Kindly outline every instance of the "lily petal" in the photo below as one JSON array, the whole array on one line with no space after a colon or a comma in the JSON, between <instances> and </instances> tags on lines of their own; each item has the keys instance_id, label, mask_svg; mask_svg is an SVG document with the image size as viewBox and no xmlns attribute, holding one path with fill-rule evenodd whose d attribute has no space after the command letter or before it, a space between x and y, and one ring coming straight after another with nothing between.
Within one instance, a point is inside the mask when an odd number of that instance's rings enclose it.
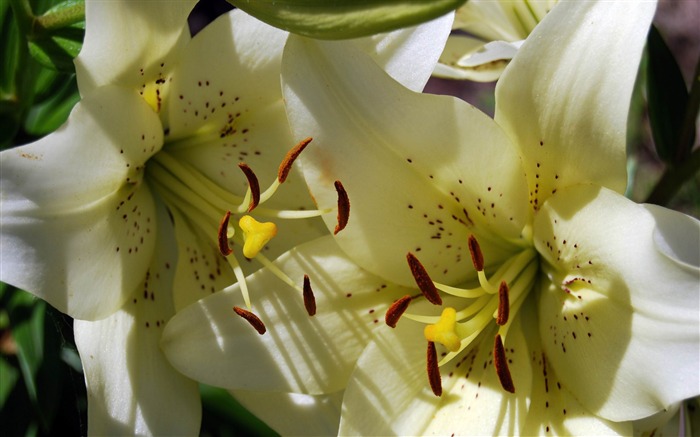
<instances>
[{"instance_id":1,"label":"lily petal","mask_svg":"<svg viewBox=\"0 0 700 437\"><path fill-rule=\"evenodd\" d=\"M494 369L491 353L493 346L493 330L485 333L460 357L454 359L440 369L443 393L438 398L430 391L425 365L426 340L417 324L403 324L392 330L379 330L360 358L346 390L339 435L492 435L517 435L525 420L530 382L530 355L521 333L513 330L507 340L507 355L516 387L516 395L511 395L503 390ZM367 409L366 405L372 405L374 409Z\"/></svg>"},{"instance_id":2,"label":"lily petal","mask_svg":"<svg viewBox=\"0 0 700 437\"><path fill-rule=\"evenodd\" d=\"M77 104L66 124L56 132L32 144L5 151L0 155L2 190L2 212L0 253L3 261L2 280L30 291L72 317L84 319L97 319L107 316L120 307L142 279L154 248L155 216L153 199L148 186L140 185L146 160L162 146L161 125L156 115L137 93L114 87L102 87Z\"/></svg>"},{"instance_id":3,"label":"lily petal","mask_svg":"<svg viewBox=\"0 0 700 437\"><path fill-rule=\"evenodd\" d=\"M529 401L527 419L520 431L522 436L541 435L616 435L628 436L632 434L632 422L612 422L592 414L578 401L575 395L559 377L542 345L537 322L537 300L531 299L525 306L520 328L525 332L530 352L532 375L532 384L529 390ZM595 378L583 378L588 381Z\"/></svg>"},{"instance_id":4,"label":"lily petal","mask_svg":"<svg viewBox=\"0 0 700 437\"><path fill-rule=\"evenodd\" d=\"M338 430L343 393L342 391L326 395L309 395L293 393L279 393L248 391L233 391L232 395L248 410L281 435L296 436L313 436L338 435Z\"/></svg>"},{"instance_id":5,"label":"lily petal","mask_svg":"<svg viewBox=\"0 0 700 437\"><path fill-rule=\"evenodd\" d=\"M588 185L581 185L564 190L549 199L534 220L534 243L550 267L545 267L552 282L543 286L540 304L540 328L544 348L557 375L587 409L609 420L634 420L654 414L681 400L698 394L700 359L700 296L697 292L700 275L700 267L672 259L674 253L666 246L659 246L659 236L685 235L683 245L696 248L700 238L700 222L670 211L652 214L648 208L638 205L607 189ZM596 378L579 378L583 373L594 373ZM681 226L672 231L668 226ZM688 253L679 249L675 253Z\"/></svg>"},{"instance_id":6,"label":"lily petal","mask_svg":"<svg viewBox=\"0 0 700 437\"><path fill-rule=\"evenodd\" d=\"M448 40L438 63L435 68L434 75L438 77L453 79L463 79L482 82L489 82L497 80L513 54L507 54L499 53L494 56L483 52L489 46L480 40L466 36L458 35L453 35ZM491 59L482 59L474 64L473 58L479 59L483 54Z\"/></svg>"},{"instance_id":7,"label":"lily petal","mask_svg":"<svg viewBox=\"0 0 700 437\"><path fill-rule=\"evenodd\" d=\"M187 18L195 4L196 0L174 0L167 3L146 1L115 2L111 1L86 1L86 32L82 49L75 61L79 88L83 97L97 87L109 84L138 88L147 80L156 76L164 70L170 67L178 52L190 37L187 22Z\"/></svg>"},{"instance_id":8,"label":"lily petal","mask_svg":"<svg viewBox=\"0 0 700 437\"><path fill-rule=\"evenodd\" d=\"M517 240L527 219L526 190L519 158L507 139L492 120L464 102L449 97L417 94L402 87L390 78L365 54L348 44L328 44L291 36L288 42L283 61L283 81L288 114L296 136L312 135L316 146L301 156L304 174L320 207L333 206L337 194L330 188L334 179L341 180L349 195L352 207L348 227L336 237L340 245L361 266L399 284L413 286L413 279L405 263L406 253L410 251L427 260L441 260L428 268L444 281L462 281L473 269L469 260L463 256L467 246L448 244L444 239L466 242L469 233L496 234ZM488 259L497 260L502 247L487 248L485 242L483 248ZM329 217L326 222L331 229L336 225ZM391 220L386 221L386 211L391 211Z\"/></svg>"},{"instance_id":9,"label":"lily petal","mask_svg":"<svg viewBox=\"0 0 700 437\"><path fill-rule=\"evenodd\" d=\"M423 24L386 33L356 40L355 43L364 50L392 77L407 88L417 92L422 91L430 76L440 55L440 51L447 40L451 30L454 14L450 13Z\"/></svg>"},{"instance_id":10,"label":"lily petal","mask_svg":"<svg viewBox=\"0 0 700 437\"><path fill-rule=\"evenodd\" d=\"M267 25L238 10L234 10L217 18L194 37L180 54L181 61L174 71L170 90L169 115L170 137L175 140L182 136L194 133L198 135L211 132L215 139L227 137L230 144L247 142L246 135L251 126L251 115L282 100L279 79L281 57L287 33ZM224 129L228 125L237 131L234 135ZM289 144L277 146L290 148L293 144ZM264 147L258 142L257 147Z\"/></svg>"},{"instance_id":11,"label":"lily petal","mask_svg":"<svg viewBox=\"0 0 700 437\"><path fill-rule=\"evenodd\" d=\"M292 392L314 394L334 392L344 388L355 361L389 305L394 299L406 294L408 290L392 286L359 268L340 251L330 235L295 248L275 261L275 265L301 287L304 273L309 275L318 310L316 316L310 317L304 308L301 293L285 284L268 269L261 270L247 279L253 305L252 310L269 328L262 337L232 310L233 306L244 306L238 286L203 299L179 312L167 325L161 346L172 364L183 373L205 383L231 389ZM310 349L314 351L313 358L309 354Z\"/></svg>"},{"instance_id":12,"label":"lily petal","mask_svg":"<svg viewBox=\"0 0 700 437\"><path fill-rule=\"evenodd\" d=\"M226 287L236 281L232 269L220 252L214 241L215 236L209 235L204 235L200 229L186 219L178 210L174 208L170 210L174 218L178 255L178 259L172 293L175 311L178 311L194 302Z\"/></svg>"},{"instance_id":13,"label":"lily petal","mask_svg":"<svg viewBox=\"0 0 700 437\"><path fill-rule=\"evenodd\" d=\"M584 1L580 2L563 2L554 7L528 38L504 72L496 88L496 120L521 148L535 210L558 188L578 183L596 183L622 193L626 185L626 158L625 151L627 118L631 95L648 29L655 10L656 2L644 2L631 9L625 3Z\"/></svg>"},{"instance_id":14,"label":"lily petal","mask_svg":"<svg viewBox=\"0 0 700 437\"><path fill-rule=\"evenodd\" d=\"M197 384L181 375L168 363L159 347L160 338L166 321L174 314L171 293L177 256L172 227L168 223L167 213L162 206L159 212L158 247L145 275L141 277L141 284L124 307L107 318L96 322L75 320L74 325L76 344L80 353L86 378L88 393L88 413L89 435L193 435L199 431L201 412L199 393Z\"/></svg>"}]
</instances>

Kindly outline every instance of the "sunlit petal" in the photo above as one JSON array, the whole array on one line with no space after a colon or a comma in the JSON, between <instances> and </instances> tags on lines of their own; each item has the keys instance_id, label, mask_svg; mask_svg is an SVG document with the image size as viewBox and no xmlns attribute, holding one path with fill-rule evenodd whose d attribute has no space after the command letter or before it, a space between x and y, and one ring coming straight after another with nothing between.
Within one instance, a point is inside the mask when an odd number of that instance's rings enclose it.
<instances>
[{"instance_id":1,"label":"sunlit petal","mask_svg":"<svg viewBox=\"0 0 700 437\"><path fill-rule=\"evenodd\" d=\"M154 77L165 68L170 68L183 45L189 38L189 31L187 25L187 17L195 4L196 0L174 0L166 3L155 1L86 1L86 33L81 51L75 61L78 81L81 95L85 96L95 88L103 85L114 84L137 88L147 80Z\"/></svg>"},{"instance_id":2,"label":"sunlit petal","mask_svg":"<svg viewBox=\"0 0 700 437\"><path fill-rule=\"evenodd\" d=\"M559 188L577 183L593 182L619 192L624 192L626 182L626 158L625 154L627 118L631 95L650 22L655 10L655 2L643 2L630 9L626 3L610 2L564 2L557 5L535 29L506 69L497 86L495 119L521 148L534 207L541 206L545 199Z\"/></svg>"},{"instance_id":3,"label":"sunlit petal","mask_svg":"<svg viewBox=\"0 0 700 437\"><path fill-rule=\"evenodd\" d=\"M584 185L568 189L549 199L535 221L534 236L536 246L551 267L547 268L551 283L543 286L540 304L540 327L544 348L558 376L587 409L610 420L627 420L645 417L666 408L671 404L696 394L700 383L697 370L700 366L700 324L698 284L700 268L670 258L670 253L657 245L658 235L686 235L683 244L696 248L700 237L700 222L671 211L659 216L605 188ZM581 374L594 374L596 378L580 378ZM669 225L682 227L672 230Z\"/></svg>"},{"instance_id":4,"label":"sunlit petal","mask_svg":"<svg viewBox=\"0 0 700 437\"><path fill-rule=\"evenodd\" d=\"M31 291L60 310L76 318L93 319L104 317L119 308L142 279L153 250L153 237L156 230L154 205L149 187L142 183L144 163L162 145L162 130L156 115L137 94L113 87L103 87L79 103L64 126L52 134L32 144L1 152L2 204L2 280Z\"/></svg>"},{"instance_id":5,"label":"sunlit petal","mask_svg":"<svg viewBox=\"0 0 700 437\"><path fill-rule=\"evenodd\" d=\"M199 432L201 409L197 384L181 375L169 364L158 346L165 323L173 314L172 297L170 291L174 277L174 266L177 261L177 253L165 210L161 210L158 232L158 247L138 287L124 307L107 318L96 322L75 320L75 337L85 373L88 392L88 430L91 435L191 435Z\"/></svg>"},{"instance_id":6,"label":"sunlit petal","mask_svg":"<svg viewBox=\"0 0 700 437\"><path fill-rule=\"evenodd\" d=\"M248 277L248 287L251 291L252 311L269 327L262 337L232 310L233 306L244 306L238 286L202 300L179 312L169 323L164 333L162 346L171 363L183 373L202 382L231 389L296 392L313 394L335 392L344 387L357 357L367 342L374 328L382 323L384 311L394 299L406 294L406 290L390 285L356 266L338 248L330 236L296 247L274 263L301 287L304 273L309 276L316 301L317 313L312 317L308 315L303 303L301 293L285 284L267 269Z\"/></svg>"},{"instance_id":7,"label":"sunlit petal","mask_svg":"<svg viewBox=\"0 0 700 437\"><path fill-rule=\"evenodd\" d=\"M235 391L231 394L247 409L281 435L300 436L314 436L337 435L340 417L340 412L343 395L342 391L327 395L309 395L293 393L282 393L247 391Z\"/></svg>"},{"instance_id":8,"label":"sunlit petal","mask_svg":"<svg viewBox=\"0 0 700 437\"><path fill-rule=\"evenodd\" d=\"M351 212L348 227L338 235L338 242L361 266L399 283L412 286L413 280L405 263L405 255L409 250L430 261L429 268L446 281L464 279L471 267L464 244L468 233L484 233L484 250L496 261L504 247L490 247L488 234L502 234L503 240L519 238L522 227L527 220L526 189L518 156L498 127L488 117L463 102L451 98L411 93L393 81L364 54L348 45L332 45L291 37L288 43L283 64L283 77L289 117L297 137L305 133L314 137L314 145L302 157L305 176L319 205L328 206L335 204L336 194L331 188L334 178L342 181L351 199ZM327 224L335 227L334 217L328 217ZM391 211L391 219L386 219L386 211Z\"/></svg>"}]
</instances>

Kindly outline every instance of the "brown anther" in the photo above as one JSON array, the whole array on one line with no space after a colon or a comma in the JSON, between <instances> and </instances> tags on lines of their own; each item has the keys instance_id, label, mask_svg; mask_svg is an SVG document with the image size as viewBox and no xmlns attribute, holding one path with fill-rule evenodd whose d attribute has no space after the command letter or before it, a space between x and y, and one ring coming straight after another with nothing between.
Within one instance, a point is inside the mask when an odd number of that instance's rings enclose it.
<instances>
[{"instance_id":1,"label":"brown anther","mask_svg":"<svg viewBox=\"0 0 700 437\"><path fill-rule=\"evenodd\" d=\"M239 307L234 306L233 309L235 313L244 319L261 335L262 335L266 332L266 328L263 322L253 313Z\"/></svg>"},{"instance_id":2,"label":"brown anther","mask_svg":"<svg viewBox=\"0 0 700 437\"><path fill-rule=\"evenodd\" d=\"M484 271L484 260L483 255L481 251L480 246L474 235L470 235L468 239L468 245L472 260L474 266L477 271Z\"/></svg>"},{"instance_id":3,"label":"brown anther","mask_svg":"<svg viewBox=\"0 0 700 437\"><path fill-rule=\"evenodd\" d=\"M390 306L386 312L385 317L385 322L389 327L395 328L401 316L405 312L409 305L412 299L410 295L406 295L396 301Z\"/></svg>"},{"instance_id":4,"label":"brown anther","mask_svg":"<svg viewBox=\"0 0 700 437\"><path fill-rule=\"evenodd\" d=\"M439 397L442 393L441 376L439 370L438 362L437 358L437 354L434 342L429 341L427 348L427 372L430 386L434 394Z\"/></svg>"},{"instance_id":5,"label":"brown anther","mask_svg":"<svg viewBox=\"0 0 700 437\"><path fill-rule=\"evenodd\" d=\"M503 280L500 284L498 293L499 295L499 301L496 320L496 323L501 326L506 324L508 320L509 316L509 288L506 282Z\"/></svg>"},{"instance_id":6,"label":"brown anther","mask_svg":"<svg viewBox=\"0 0 700 437\"><path fill-rule=\"evenodd\" d=\"M494 364L496 372L502 387L506 392L514 393L515 391L514 385L512 379L508 366L504 348L500 334L497 334L495 338L493 355L494 359Z\"/></svg>"},{"instance_id":7,"label":"brown anther","mask_svg":"<svg viewBox=\"0 0 700 437\"><path fill-rule=\"evenodd\" d=\"M311 136L301 141L290 150L286 155L279 167L278 172L278 179L279 183L284 183L286 180L294 162L296 159L312 140Z\"/></svg>"},{"instance_id":8,"label":"brown anther","mask_svg":"<svg viewBox=\"0 0 700 437\"><path fill-rule=\"evenodd\" d=\"M258 180L256 176L252 170L247 164L243 163L239 163L238 165L245 175L248 181L248 184L251 191L251 199L248 207L247 212L251 212L259 204L260 196L260 188Z\"/></svg>"},{"instance_id":9,"label":"brown anther","mask_svg":"<svg viewBox=\"0 0 700 437\"><path fill-rule=\"evenodd\" d=\"M350 209L350 202L347 193L344 188L342 184L339 180L335 180L334 184L338 197L337 205L338 209L337 214L337 224L334 230L334 235L338 233L344 229L347 225L349 219Z\"/></svg>"},{"instance_id":10,"label":"brown anther","mask_svg":"<svg viewBox=\"0 0 700 437\"><path fill-rule=\"evenodd\" d=\"M303 295L304 305L309 316L314 316L316 312L316 304L315 297L312 290L309 277L305 273L303 283Z\"/></svg>"},{"instance_id":11,"label":"brown anther","mask_svg":"<svg viewBox=\"0 0 700 437\"><path fill-rule=\"evenodd\" d=\"M227 211L220 223L218 231L218 244L220 252L223 256L227 256L231 254L232 250L229 246L227 232L229 220L231 215L231 211Z\"/></svg>"},{"instance_id":12,"label":"brown anther","mask_svg":"<svg viewBox=\"0 0 700 437\"><path fill-rule=\"evenodd\" d=\"M437 289L424 267L416 257L412 253L408 252L406 257L414 279L425 298L434 305L442 305L442 300Z\"/></svg>"}]
</instances>

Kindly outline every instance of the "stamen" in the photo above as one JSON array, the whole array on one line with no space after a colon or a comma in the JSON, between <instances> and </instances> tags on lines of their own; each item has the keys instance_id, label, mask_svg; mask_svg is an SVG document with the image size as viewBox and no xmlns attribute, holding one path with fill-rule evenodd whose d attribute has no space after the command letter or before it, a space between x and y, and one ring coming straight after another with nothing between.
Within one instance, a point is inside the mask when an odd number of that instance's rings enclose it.
<instances>
[{"instance_id":1,"label":"stamen","mask_svg":"<svg viewBox=\"0 0 700 437\"><path fill-rule=\"evenodd\" d=\"M515 391L514 385L512 379L508 366L504 348L500 334L495 335L494 350L493 352L495 369L503 389L513 394Z\"/></svg>"},{"instance_id":2,"label":"stamen","mask_svg":"<svg viewBox=\"0 0 700 437\"><path fill-rule=\"evenodd\" d=\"M385 317L385 322L389 327L395 328L400 318L407 309L412 299L410 295L406 295L394 302L389 308L386 312Z\"/></svg>"},{"instance_id":3,"label":"stamen","mask_svg":"<svg viewBox=\"0 0 700 437\"><path fill-rule=\"evenodd\" d=\"M227 256L231 254L233 250L229 247L228 240L228 226L231 213L230 211L227 211L220 223L218 231L218 244L220 252L223 256Z\"/></svg>"},{"instance_id":4,"label":"stamen","mask_svg":"<svg viewBox=\"0 0 700 437\"><path fill-rule=\"evenodd\" d=\"M442 300L437 289L433 283L424 267L416 257L412 253L408 252L407 255L407 260L413 276L420 290L428 301L435 305L442 305Z\"/></svg>"},{"instance_id":5,"label":"stamen","mask_svg":"<svg viewBox=\"0 0 700 437\"><path fill-rule=\"evenodd\" d=\"M252 170L247 164L243 163L239 163L238 165L245 175L248 181L251 197L247 212L251 212L260 202L260 188L258 180L256 176Z\"/></svg>"},{"instance_id":6,"label":"stamen","mask_svg":"<svg viewBox=\"0 0 700 437\"><path fill-rule=\"evenodd\" d=\"M337 224L334 231L334 235L337 234L346 227L348 222L350 211L350 204L348 196L342 184L339 180L336 180L334 184L337 192L338 198L337 204L338 208L337 217Z\"/></svg>"},{"instance_id":7,"label":"stamen","mask_svg":"<svg viewBox=\"0 0 700 437\"><path fill-rule=\"evenodd\" d=\"M253 313L239 307L234 306L233 309L235 313L244 319L261 335L262 335L266 332L266 328L263 322Z\"/></svg>"},{"instance_id":8,"label":"stamen","mask_svg":"<svg viewBox=\"0 0 700 437\"><path fill-rule=\"evenodd\" d=\"M428 325L424 328L424 335L427 340L431 342L438 342L445 346L449 351L454 352L459 351L461 344L461 339L456 330L457 326L456 319L456 310L450 306L444 309L438 322L434 324Z\"/></svg>"},{"instance_id":9,"label":"stamen","mask_svg":"<svg viewBox=\"0 0 700 437\"><path fill-rule=\"evenodd\" d=\"M279 183L284 183L291 169L293 164L296 159L312 140L311 136L301 141L288 152L279 167L278 172L278 179Z\"/></svg>"},{"instance_id":10,"label":"stamen","mask_svg":"<svg viewBox=\"0 0 700 437\"><path fill-rule=\"evenodd\" d=\"M508 320L509 316L509 311L510 307L509 302L509 288L506 282L502 281L500 284L498 293L499 295L499 301L496 322L498 325L502 326L506 324Z\"/></svg>"},{"instance_id":11,"label":"stamen","mask_svg":"<svg viewBox=\"0 0 700 437\"><path fill-rule=\"evenodd\" d=\"M311 289L310 281L309 277L305 273L303 283L303 295L304 305L306 309L309 316L314 316L316 312L316 303L312 288Z\"/></svg>"},{"instance_id":12,"label":"stamen","mask_svg":"<svg viewBox=\"0 0 700 437\"><path fill-rule=\"evenodd\" d=\"M484 271L484 260L483 255L481 251L480 246L474 235L470 235L468 239L468 245L472 260L474 266L477 271Z\"/></svg>"},{"instance_id":13,"label":"stamen","mask_svg":"<svg viewBox=\"0 0 700 437\"><path fill-rule=\"evenodd\" d=\"M255 257L263 248L277 233L277 228L275 224L271 222L260 223L249 215L244 215L239 221L239 225L244 234L244 242L243 253L245 257L251 259Z\"/></svg>"},{"instance_id":14,"label":"stamen","mask_svg":"<svg viewBox=\"0 0 700 437\"><path fill-rule=\"evenodd\" d=\"M429 341L427 349L427 370L430 386L434 394L439 397L442 394L441 377L439 370L437 358L437 354L434 342Z\"/></svg>"}]
</instances>

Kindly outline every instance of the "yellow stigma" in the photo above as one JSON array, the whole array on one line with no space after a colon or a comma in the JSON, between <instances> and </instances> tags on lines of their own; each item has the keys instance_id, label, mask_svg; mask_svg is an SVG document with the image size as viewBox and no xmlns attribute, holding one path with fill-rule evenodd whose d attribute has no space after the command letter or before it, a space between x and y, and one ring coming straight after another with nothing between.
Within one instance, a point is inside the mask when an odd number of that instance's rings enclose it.
<instances>
[{"instance_id":1,"label":"yellow stigma","mask_svg":"<svg viewBox=\"0 0 700 437\"><path fill-rule=\"evenodd\" d=\"M429 341L440 343L446 347L449 351L454 352L459 351L461 344L461 340L456 331L456 311L453 307L448 307L443 310L438 323L426 326L424 330L424 336Z\"/></svg>"},{"instance_id":2,"label":"yellow stigma","mask_svg":"<svg viewBox=\"0 0 700 437\"><path fill-rule=\"evenodd\" d=\"M140 93L142 97L151 108L156 112L160 112L162 101L162 85L155 83L149 83L148 85L144 85L141 90Z\"/></svg>"},{"instance_id":3,"label":"yellow stigma","mask_svg":"<svg viewBox=\"0 0 700 437\"><path fill-rule=\"evenodd\" d=\"M277 233L277 227L274 223L270 222L261 223L257 221L249 215L244 215L239 221L239 225L244 234L244 242L243 253L246 258L254 258L263 248Z\"/></svg>"}]
</instances>

